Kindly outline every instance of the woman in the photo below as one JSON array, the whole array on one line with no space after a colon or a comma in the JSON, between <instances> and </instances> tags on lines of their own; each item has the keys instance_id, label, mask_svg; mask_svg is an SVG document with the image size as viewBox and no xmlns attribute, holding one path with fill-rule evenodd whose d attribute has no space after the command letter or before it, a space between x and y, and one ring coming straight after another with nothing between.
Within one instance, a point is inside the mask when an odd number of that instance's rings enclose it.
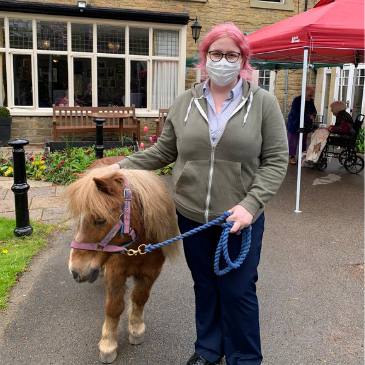
<instances>
[{"instance_id":1,"label":"woman","mask_svg":"<svg viewBox=\"0 0 365 365\"><path fill-rule=\"evenodd\" d=\"M301 95L298 95L293 101L288 117L287 126L286 124L289 148L290 164L296 165L296 161L295 157L299 140L300 115L301 107ZM304 126L305 132L303 133L303 137L302 152L306 151L307 147L306 141L308 132L311 132L312 126L317 114L313 98L314 94L314 90L310 87L306 87L305 101L304 120Z\"/></svg>"},{"instance_id":2,"label":"woman","mask_svg":"<svg viewBox=\"0 0 365 365\"><path fill-rule=\"evenodd\" d=\"M346 104L341 101L336 101L330 104L331 111L336 118L335 125L328 127L328 131L332 133L338 133L345 137L350 138L354 136L355 132L354 127L354 123L352 117L346 110Z\"/></svg>"},{"instance_id":3,"label":"woman","mask_svg":"<svg viewBox=\"0 0 365 365\"><path fill-rule=\"evenodd\" d=\"M180 231L183 233L221 216L225 210L232 213L226 222L234 222L231 233L235 233L251 225L252 239L249 253L241 266L222 276L216 276L213 269L214 255L222 230L218 225L184 239L185 256L193 278L196 302L196 323L197 339L195 343L195 352L188 361L186 365L203 365L216 364L225 356L227 365L249 364L258 365L262 360L260 344L258 305L256 293L257 267L259 262L264 223L263 207L280 187L287 169L287 143L284 122L276 98L249 81L251 74L249 63L249 45L243 33L233 24L221 24L209 32L201 42L199 68L210 77L205 82L193 85L191 89L178 96L171 107L158 142L150 149L127 157L113 168L157 169L173 162L174 200L177 208ZM230 234L228 243L230 258L235 261L240 250L241 235Z\"/></svg>"}]
</instances>

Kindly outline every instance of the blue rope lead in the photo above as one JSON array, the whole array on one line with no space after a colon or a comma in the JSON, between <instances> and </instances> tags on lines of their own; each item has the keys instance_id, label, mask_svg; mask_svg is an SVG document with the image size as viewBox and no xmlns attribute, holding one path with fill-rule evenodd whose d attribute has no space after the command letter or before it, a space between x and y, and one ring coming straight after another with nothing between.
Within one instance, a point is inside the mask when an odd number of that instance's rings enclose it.
<instances>
[{"instance_id":1,"label":"blue rope lead","mask_svg":"<svg viewBox=\"0 0 365 365\"><path fill-rule=\"evenodd\" d=\"M216 275L220 276L228 273L231 269L235 269L239 267L242 263L246 257L249 251L251 242L251 227L248 227L242 230L242 235L241 250L239 255L234 262L231 261L228 252L228 238L229 232L234 223L232 222L227 222L222 224L223 230L216 250L214 264L214 271ZM162 242L154 245L148 244L145 248L145 252L150 252L165 245L169 244L194 234L212 226L226 220L232 213L224 212L222 216L216 219L201 226L191 230L183 234L171 239ZM223 256L228 266L224 270L219 270L219 266L220 254L223 250Z\"/></svg>"}]
</instances>

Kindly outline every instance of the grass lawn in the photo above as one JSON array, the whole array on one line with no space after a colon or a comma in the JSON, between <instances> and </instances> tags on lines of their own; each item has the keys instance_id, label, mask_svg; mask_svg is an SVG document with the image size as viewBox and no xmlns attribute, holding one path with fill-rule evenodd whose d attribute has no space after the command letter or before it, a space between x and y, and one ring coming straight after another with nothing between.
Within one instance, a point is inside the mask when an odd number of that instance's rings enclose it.
<instances>
[{"instance_id":1,"label":"grass lawn","mask_svg":"<svg viewBox=\"0 0 365 365\"><path fill-rule=\"evenodd\" d=\"M10 295L10 288L15 284L22 273L27 270L27 267L32 257L43 248L47 247L47 235L56 229L56 225L49 225L33 222L30 223L34 230L31 236L28 237L18 238L14 236L13 231L16 226L15 220L0 217L0 309L5 311Z\"/></svg>"}]
</instances>

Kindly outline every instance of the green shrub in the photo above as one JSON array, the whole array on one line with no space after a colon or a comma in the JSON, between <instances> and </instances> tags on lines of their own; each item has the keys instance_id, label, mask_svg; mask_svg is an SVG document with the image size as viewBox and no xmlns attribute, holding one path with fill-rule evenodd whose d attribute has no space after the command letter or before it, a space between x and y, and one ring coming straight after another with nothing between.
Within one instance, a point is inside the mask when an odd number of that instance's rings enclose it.
<instances>
[{"instance_id":1,"label":"green shrub","mask_svg":"<svg viewBox=\"0 0 365 365\"><path fill-rule=\"evenodd\" d=\"M365 148L364 147L364 129L360 129L360 130L357 137L356 142L356 151L360 153L364 153Z\"/></svg>"},{"instance_id":2,"label":"green shrub","mask_svg":"<svg viewBox=\"0 0 365 365\"><path fill-rule=\"evenodd\" d=\"M2 106L0 106L0 118L10 117L10 112L6 107Z\"/></svg>"}]
</instances>

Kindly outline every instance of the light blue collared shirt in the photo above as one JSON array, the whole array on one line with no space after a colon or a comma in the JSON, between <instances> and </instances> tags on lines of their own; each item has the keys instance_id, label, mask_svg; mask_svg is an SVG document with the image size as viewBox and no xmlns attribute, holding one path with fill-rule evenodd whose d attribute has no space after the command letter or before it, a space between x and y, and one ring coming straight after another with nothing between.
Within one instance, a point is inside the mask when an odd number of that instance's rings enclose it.
<instances>
[{"instance_id":1,"label":"light blue collared shirt","mask_svg":"<svg viewBox=\"0 0 365 365\"><path fill-rule=\"evenodd\" d=\"M222 134L224 130L226 125L230 118L233 112L238 105L242 98L242 81L241 76L238 82L232 90L230 91L229 96L223 103L221 111L217 115L213 97L210 90L209 83L209 78L205 83L203 87L203 95L207 101L208 121L209 127L212 146L215 146Z\"/></svg>"}]
</instances>

